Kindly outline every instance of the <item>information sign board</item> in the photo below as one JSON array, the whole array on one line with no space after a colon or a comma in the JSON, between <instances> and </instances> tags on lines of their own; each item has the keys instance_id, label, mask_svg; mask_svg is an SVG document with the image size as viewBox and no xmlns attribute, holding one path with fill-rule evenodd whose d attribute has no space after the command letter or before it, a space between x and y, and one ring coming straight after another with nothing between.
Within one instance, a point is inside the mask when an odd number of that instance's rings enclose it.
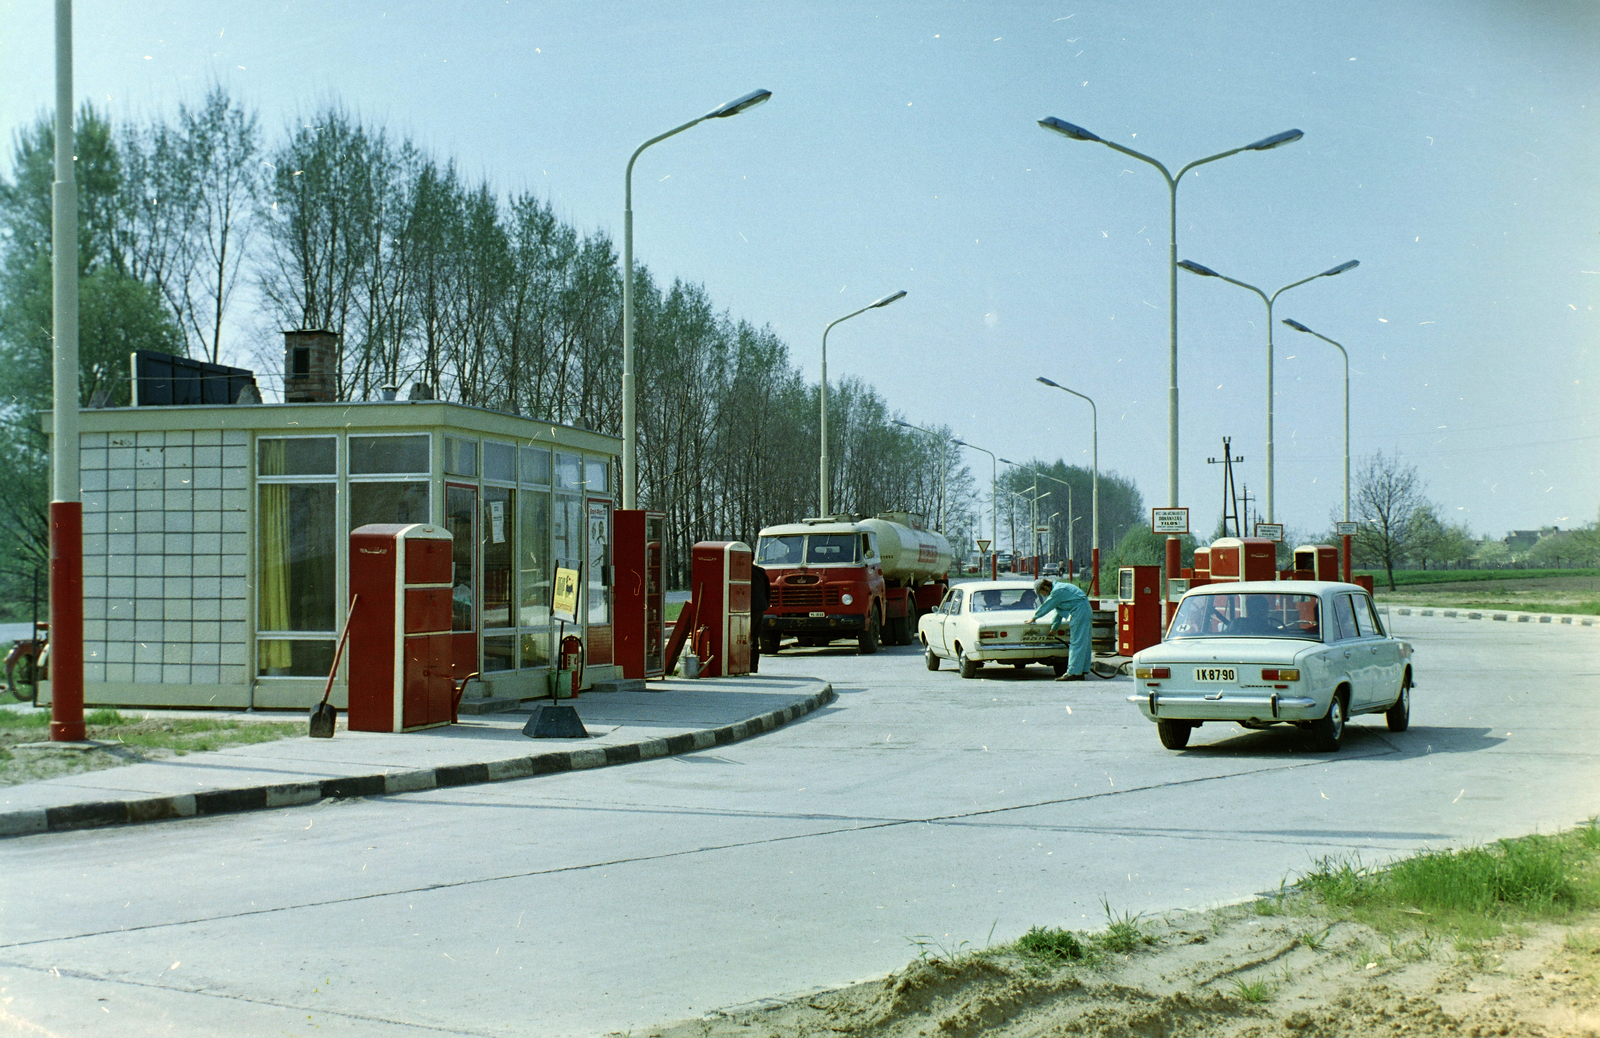
<instances>
[{"instance_id":1,"label":"information sign board","mask_svg":"<svg viewBox=\"0 0 1600 1038\"><path fill-rule=\"evenodd\" d=\"M1360 524L1356 522L1338 522L1336 525L1336 534L1341 537L1346 536L1353 536L1357 534L1359 529Z\"/></svg>"},{"instance_id":2,"label":"information sign board","mask_svg":"<svg viewBox=\"0 0 1600 1038\"><path fill-rule=\"evenodd\" d=\"M552 603L552 614L555 619L569 623L578 623L577 611L578 607L579 570L557 567L555 574Z\"/></svg>"},{"instance_id":3,"label":"information sign board","mask_svg":"<svg viewBox=\"0 0 1600 1038\"><path fill-rule=\"evenodd\" d=\"M1157 534L1189 534L1189 510L1184 506L1174 508L1152 508L1151 530Z\"/></svg>"},{"instance_id":4,"label":"information sign board","mask_svg":"<svg viewBox=\"0 0 1600 1038\"><path fill-rule=\"evenodd\" d=\"M1267 539L1282 543L1284 536L1284 525L1275 523L1263 523L1257 522L1255 526L1255 537Z\"/></svg>"}]
</instances>

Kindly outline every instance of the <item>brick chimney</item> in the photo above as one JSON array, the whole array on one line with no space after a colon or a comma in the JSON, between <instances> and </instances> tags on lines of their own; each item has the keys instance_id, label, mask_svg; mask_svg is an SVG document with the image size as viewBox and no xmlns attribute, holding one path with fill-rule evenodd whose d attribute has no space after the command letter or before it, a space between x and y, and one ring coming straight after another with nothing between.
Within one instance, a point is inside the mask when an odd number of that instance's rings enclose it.
<instances>
[{"instance_id":1,"label":"brick chimney","mask_svg":"<svg viewBox=\"0 0 1600 1038\"><path fill-rule=\"evenodd\" d=\"M338 335L326 330L285 330L285 364L284 399L286 403L321 402L334 402L337 398Z\"/></svg>"}]
</instances>

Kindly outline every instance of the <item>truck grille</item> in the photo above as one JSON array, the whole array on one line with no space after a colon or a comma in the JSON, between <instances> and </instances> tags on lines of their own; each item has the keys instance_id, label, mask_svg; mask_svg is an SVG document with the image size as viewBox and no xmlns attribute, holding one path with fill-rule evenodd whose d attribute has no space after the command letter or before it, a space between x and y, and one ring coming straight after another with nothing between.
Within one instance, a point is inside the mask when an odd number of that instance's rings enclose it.
<instances>
[{"instance_id":1,"label":"truck grille","mask_svg":"<svg viewBox=\"0 0 1600 1038\"><path fill-rule=\"evenodd\" d=\"M771 603L768 610L816 610L839 605L840 589L836 586L827 586L798 587L779 585L771 588Z\"/></svg>"}]
</instances>

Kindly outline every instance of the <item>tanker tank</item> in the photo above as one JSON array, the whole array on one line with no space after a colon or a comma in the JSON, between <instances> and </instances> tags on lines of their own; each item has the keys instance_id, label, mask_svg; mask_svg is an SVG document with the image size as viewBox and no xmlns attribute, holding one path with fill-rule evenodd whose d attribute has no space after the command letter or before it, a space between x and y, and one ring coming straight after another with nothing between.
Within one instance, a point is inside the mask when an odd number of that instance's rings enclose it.
<instances>
[{"instance_id":1,"label":"tanker tank","mask_svg":"<svg viewBox=\"0 0 1600 1038\"><path fill-rule=\"evenodd\" d=\"M873 530L877 538L882 573L885 579L900 586L916 587L932 580L941 580L947 576L953 557L948 539L938 532L915 529L905 523L880 516L863 520L861 524Z\"/></svg>"}]
</instances>

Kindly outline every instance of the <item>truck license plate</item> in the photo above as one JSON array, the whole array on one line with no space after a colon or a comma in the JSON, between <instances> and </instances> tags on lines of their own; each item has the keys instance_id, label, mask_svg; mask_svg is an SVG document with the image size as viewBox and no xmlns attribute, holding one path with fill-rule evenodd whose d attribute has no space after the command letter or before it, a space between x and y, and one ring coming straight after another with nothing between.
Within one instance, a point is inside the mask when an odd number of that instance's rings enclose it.
<instances>
[{"instance_id":1,"label":"truck license plate","mask_svg":"<svg viewBox=\"0 0 1600 1038\"><path fill-rule=\"evenodd\" d=\"M822 618L826 616L825 611L812 611L808 614L810 618Z\"/></svg>"},{"instance_id":2,"label":"truck license plate","mask_svg":"<svg viewBox=\"0 0 1600 1038\"><path fill-rule=\"evenodd\" d=\"M1204 683L1237 682L1236 668L1195 668L1195 681Z\"/></svg>"}]
</instances>

